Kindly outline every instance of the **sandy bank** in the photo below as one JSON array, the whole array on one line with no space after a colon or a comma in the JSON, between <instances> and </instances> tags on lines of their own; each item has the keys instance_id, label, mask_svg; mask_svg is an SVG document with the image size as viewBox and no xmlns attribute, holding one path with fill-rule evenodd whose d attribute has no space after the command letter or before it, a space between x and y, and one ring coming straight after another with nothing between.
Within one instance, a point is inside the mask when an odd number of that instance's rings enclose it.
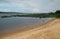
<instances>
[{"instance_id":1,"label":"sandy bank","mask_svg":"<svg viewBox=\"0 0 60 39\"><path fill-rule=\"evenodd\" d=\"M56 20L49 22L46 24L45 24L40 27L26 31L19 33L17 33L13 35L2 38L0 39L60 39L60 19L56 19Z\"/></svg>"}]
</instances>

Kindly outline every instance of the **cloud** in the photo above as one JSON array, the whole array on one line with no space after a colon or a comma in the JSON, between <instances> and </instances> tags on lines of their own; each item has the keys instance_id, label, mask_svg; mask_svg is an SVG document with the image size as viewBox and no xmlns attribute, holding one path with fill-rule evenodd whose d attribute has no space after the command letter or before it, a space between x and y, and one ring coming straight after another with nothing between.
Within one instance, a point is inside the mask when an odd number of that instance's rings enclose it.
<instances>
[{"instance_id":1,"label":"cloud","mask_svg":"<svg viewBox=\"0 0 60 39\"><path fill-rule=\"evenodd\" d=\"M8 8L12 9L11 8L14 9L15 7L15 10L25 11L23 10L28 11L30 10L32 13L32 8L38 8L38 3L32 2L33 1L29 1L25 0L27 1L17 0L12 0L14 1L10 0L5 0L8 1L9 1L9 3L5 3L4 1L4 3L0 3L0 9L2 5L3 7L4 5L5 9ZM19 8L20 8L20 9L19 10ZM14 10L12 10L12 11L13 11Z\"/></svg>"},{"instance_id":2,"label":"cloud","mask_svg":"<svg viewBox=\"0 0 60 39\"><path fill-rule=\"evenodd\" d=\"M0 10L5 11L13 11L26 12L47 12L54 11L60 9L60 0L0 0Z\"/></svg>"},{"instance_id":3,"label":"cloud","mask_svg":"<svg viewBox=\"0 0 60 39\"><path fill-rule=\"evenodd\" d=\"M60 0L53 0L53 2L49 3L48 7L51 9L52 9L52 11L56 10L54 11L59 10L60 10Z\"/></svg>"},{"instance_id":4,"label":"cloud","mask_svg":"<svg viewBox=\"0 0 60 39\"><path fill-rule=\"evenodd\" d=\"M41 11L37 8L33 8L32 11L35 12L39 12Z\"/></svg>"},{"instance_id":5,"label":"cloud","mask_svg":"<svg viewBox=\"0 0 60 39\"><path fill-rule=\"evenodd\" d=\"M0 9L0 11L9 12L11 12L11 10L7 9Z\"/></svg>"}]
</instances>

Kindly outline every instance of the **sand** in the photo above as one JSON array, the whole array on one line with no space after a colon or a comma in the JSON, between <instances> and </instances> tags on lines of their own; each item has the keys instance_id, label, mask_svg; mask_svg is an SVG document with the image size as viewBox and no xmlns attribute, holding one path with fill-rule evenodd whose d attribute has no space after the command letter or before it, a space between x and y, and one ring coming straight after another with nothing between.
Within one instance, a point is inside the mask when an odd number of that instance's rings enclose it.
<instances>
[{"instance_id":1,"label":"sand","mask_svg":"<svg viewBox=\"0 0 60 39\"><path fill-rule=\"evenodd\" d=\"M60 39L60 19L56 19L53 21L51 21L43 25L42 25L39 27L26 31L14 34L15 35L12 35L0 38L1 39Z\"/></svg>"}]
</instances>

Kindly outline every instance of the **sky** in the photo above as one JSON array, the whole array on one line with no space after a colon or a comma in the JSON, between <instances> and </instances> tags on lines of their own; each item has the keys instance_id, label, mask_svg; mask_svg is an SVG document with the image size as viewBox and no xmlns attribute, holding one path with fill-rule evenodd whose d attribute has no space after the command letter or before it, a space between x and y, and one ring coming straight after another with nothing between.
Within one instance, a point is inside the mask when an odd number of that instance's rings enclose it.
<instances>
[{"instance_id":1,"label":"sky","mask_svg":"<svg viewBox=\"0 0 60 39\"><path fill-rule=\"evenodd\" d=\"M31 13L42 13L51 12L55 12L56 10L60 10L60 0L0 0L0 11L9 12L18 12Z\"/></svg>"}]
</instances>

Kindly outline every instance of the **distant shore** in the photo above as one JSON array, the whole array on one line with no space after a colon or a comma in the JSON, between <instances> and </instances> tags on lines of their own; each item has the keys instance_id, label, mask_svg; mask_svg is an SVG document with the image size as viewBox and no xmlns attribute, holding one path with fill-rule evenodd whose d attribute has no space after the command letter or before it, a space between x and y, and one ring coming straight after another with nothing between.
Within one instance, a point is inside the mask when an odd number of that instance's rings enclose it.
<instances>
[{"instance_id":1,"label":"distant shore","mask_svg":"<svg viewBox=\"0 0 60 39\"><path fill-rule=\"evenodd\" d=\"M60 19L53 19L55 20L50 20L50 21L42 25L38 25L41 27L36 27L36 28L25 31L21 32L17 32L14 34L8 35L10 36L2 37L2 39L13 39L15 39L13 38L18 39L43 39L41 38L46 39L60 39L59 35L60 37Z\"/></svg>"}]
</instances>

